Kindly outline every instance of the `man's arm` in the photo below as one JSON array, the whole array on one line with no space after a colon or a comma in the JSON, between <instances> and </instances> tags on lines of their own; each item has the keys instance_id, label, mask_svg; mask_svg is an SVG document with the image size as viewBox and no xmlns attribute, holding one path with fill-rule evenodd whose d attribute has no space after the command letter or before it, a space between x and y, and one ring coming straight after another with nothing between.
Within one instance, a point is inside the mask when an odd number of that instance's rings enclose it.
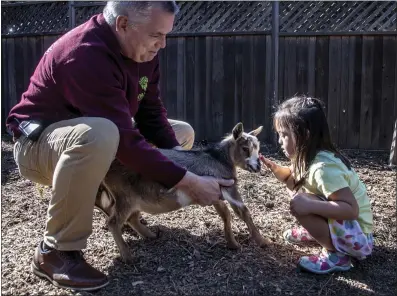
<instances>
[{"instance_id":1,"label":"man's arm","mask_svg":"<svg viewBox=\"0 0 397 296\"><path fill-rule=\"evenodd\" d=\"M151 142L160 148L173 148L180 145L176 139L174 131L168 121L166 110L160 98L159 84L160 82L160 71L158 58L156 55L154 63L156 64L151 81L148 82L146 92L141 102L137 113L134 118L138 128L142 134L144 136Z\"/></svg>"},{"instance_id":2,"label":"man's arm","mask_svg":"<svg viewBox=\"0 0 397 296\"><path fill-rule=\"evenodd\" d=\"M85 48L81 48L75 53L75 57L62 66L55 70L53 75L65 97L69 102L85 116L106 118L115 123L119 130L120 136L120 141L118 150L116 156L123 164L146 177L158 182L169 188L173 187L185 176L186 170L165 157L158 150L151 147L137 129L133 127L128 101L120 83L121 79L120 75L112 63L106 56L107 52L96 51Z\"/></svg>"}]
</instances>

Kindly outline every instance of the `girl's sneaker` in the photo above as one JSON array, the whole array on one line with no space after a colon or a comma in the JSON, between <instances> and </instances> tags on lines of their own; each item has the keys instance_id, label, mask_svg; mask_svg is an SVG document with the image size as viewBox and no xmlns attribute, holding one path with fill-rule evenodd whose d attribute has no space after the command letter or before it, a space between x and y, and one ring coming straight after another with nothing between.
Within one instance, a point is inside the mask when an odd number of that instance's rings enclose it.
<instances>
[{"instance_id":1,"label":"girl's sneaker","mask_svg":"<svg viewBox=\"0 0 397 296\"><path fill-rule=\"evenodd\" d=\"M316 242L316 241L309 233L305 228L301 227L294 227L292 228L287 230L283 233L283 237L286 242L294 244L300 244Z\"/></svg>"},{"instance_id":2,"label":"girl's sneaker","mask_svg":"<svg viewBox=\"0 0 397 296\"><path fill-rule=\"evenodd\" d=\"M326 274L331 272L340 271L347 271L352 267L351 262L351 257L342 253L338 252L328 251L324 248L320 255L305 256L300 258L298 266L307 271L318 274Z\"/></svg>"}]
</instances>

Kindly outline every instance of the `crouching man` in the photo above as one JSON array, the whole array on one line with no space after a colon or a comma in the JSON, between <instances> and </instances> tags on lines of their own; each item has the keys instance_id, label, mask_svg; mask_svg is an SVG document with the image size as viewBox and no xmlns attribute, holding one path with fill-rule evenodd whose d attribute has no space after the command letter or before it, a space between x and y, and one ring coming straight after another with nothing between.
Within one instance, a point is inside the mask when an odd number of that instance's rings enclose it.
<instances>
[{"instance_id":1,"label":"crouching man","mask_svg":"<svg viewBox=\"0 0 397 296\"><path fill-rule=\"evenodd\" d=\"M14 156L21 175L30 180L52 187L52 197L49 205L44 238L39 244L35 252L32 264L34 274L48 279L56 286L78 290L96 290L108 284L107 276L87 263L80 252L86 247L88 237L92 232L92 221L95 198L99 186L115 157L128 167L169 188L175 187L185 192L202 205L209 205L220 198L219 184L226 186L233 184L232 180L217 180L198 176L188 172L165 157L147 142L162 148L189 149L194 142L194 132L188 123L167 119L165 110L159 96L159 66L158 51L166 46L166 35L171 31L178 8L174 1L155 2L151 1L108 2L103 12L64 35L47 50L39 63L21 100L10 112L6 125L13 134L15 142Z\"/></svg>"}]
</instances>

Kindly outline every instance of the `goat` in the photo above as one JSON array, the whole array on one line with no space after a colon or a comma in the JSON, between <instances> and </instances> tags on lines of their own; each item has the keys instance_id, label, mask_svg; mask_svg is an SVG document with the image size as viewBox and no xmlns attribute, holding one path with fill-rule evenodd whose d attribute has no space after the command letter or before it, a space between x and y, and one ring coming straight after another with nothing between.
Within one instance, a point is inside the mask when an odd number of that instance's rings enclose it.
<instances>
[{"instance_id":1,"label":"goat","mask_svg":"<svg viewBox=\"0 0 397 296\"><path fill-rule=\"evenodd\" d=\"M177 210L192 204L192 200L184 193L174 188L168 190L160 184L146 179L123 166L119 161L115 160L112 164L99 189L96 199L95 205L108 216L108 227L112 234L119 249L121 257L124 262L131 262L133 258L127 244L122 237L122 226L126 223L144 238L155 238L156 236L148 227L142 224L139 218L141 211L152 214L159 214ZM222 198L229 202L234 211L246 224L253 240L262 247L271 242L262 236L254 224L249 211L245 206L238 191L236 166L251 172L259 172L261 168L259 157L260 144L256 136L261 132L262 126L248 133L243 132L243 123L238 123L233 129L231 134L213 146L204 149L190 150L177 150L159 149L165 156L197 175L228 179L234 179L235 183L230 187L221 187ZM229 248L236 249L240 247L232 232L230 211L225 203L221 199L213 205L223 221L226 241Z\"/></svg>"}]
</instances>

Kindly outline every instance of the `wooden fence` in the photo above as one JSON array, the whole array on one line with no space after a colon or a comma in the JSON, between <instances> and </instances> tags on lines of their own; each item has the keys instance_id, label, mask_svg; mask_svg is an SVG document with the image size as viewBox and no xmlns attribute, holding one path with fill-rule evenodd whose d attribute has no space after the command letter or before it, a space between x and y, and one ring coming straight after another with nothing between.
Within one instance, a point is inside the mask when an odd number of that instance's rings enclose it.
<instances>
[{"instance_id":1,"label":"wooden fence","mask_svg":"<svg viewBox=\"0 0 397 296\"><path fill-rule=\"evenodd\" d=\"M271 116L275 104L294 94L305 94L321 98L325 102L332 135L335 142L342 148L379 149L390 149L394 125L397 115L397 36L392 34L386 35L312 35L302 36L280 35L279 43L278 98L272 101L271 56L271 35L265 34L231 36L200 36L168 37L167 46L160 54L162 78L161 87L163 99L168 110L169 117L188 121L195 128L197 140L217 140L230 130L238 121L242 121L247 129L264 125L261 140L270 143L274 134L271 124ZM26 88L36 65L44 52L58 36L34 36L2 38L2 125L11 107L19 101L21 94Z\"/></svg>"}]
</instances>

